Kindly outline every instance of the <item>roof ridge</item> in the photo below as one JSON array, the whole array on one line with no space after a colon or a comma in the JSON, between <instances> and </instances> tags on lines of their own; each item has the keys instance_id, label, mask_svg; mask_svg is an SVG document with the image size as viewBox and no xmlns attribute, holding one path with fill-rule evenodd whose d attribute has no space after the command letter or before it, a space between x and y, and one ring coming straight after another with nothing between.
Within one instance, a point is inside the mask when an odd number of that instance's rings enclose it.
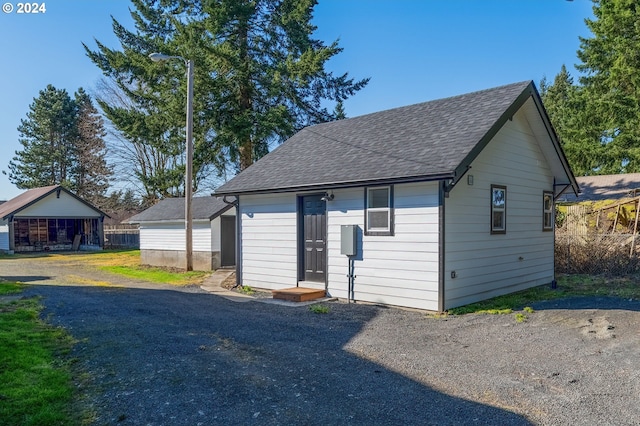
<instances>
[{"instance_id":1,"label":"roof ridge","mask_svg":"<svg viewBox=\"0 0 640 426\"><path fill-rule=\"evenodd\" d=\"M447 102L457 98L469 97L476 96L483 93L494 92L508 88L522 86L523 88L533 83L533 80L524 80L522 81L503 85L491 88L482 89L471 92L457 94L415 103L385 109L343 119L320 123L303 128L302 130L322 126L330 125L342 122L346 122L376 115L387 113L393 111L414 108L421 105L432 104L447 101Z\"/></svg>"},{"instance_id":2,"label":"roof ridge","mask_svg":"<svg viewBox=\"0 0 640 426\"><path fill-rule=\"evenodd\" d=\"M358 182L375 182L400 181L404 179L439 179L464 175L464 169L484 147L507 120L532 97L537 101L535 85L531 79L492 88L375 112L356 117L305 127L267 155L215 190L216 195L307 188L330 184L354 184Z\"/></svg>"}]
</instances>

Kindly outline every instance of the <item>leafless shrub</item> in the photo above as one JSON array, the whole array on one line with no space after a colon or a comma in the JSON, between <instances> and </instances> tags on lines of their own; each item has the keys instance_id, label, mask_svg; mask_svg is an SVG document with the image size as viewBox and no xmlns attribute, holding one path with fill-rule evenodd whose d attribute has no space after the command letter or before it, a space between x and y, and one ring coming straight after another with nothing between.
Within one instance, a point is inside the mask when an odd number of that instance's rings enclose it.
<instances>
[{"instance_id":1,"label":"leafless shrub","mask_svg":"<svg viewBox=\"0 0 640 426\"><path fill-rule=\"evenodd\" d=\"M634 241L635 236L631 234L624 234L618 233L614 234L592 233L578 234L556 233L555 262L556 271L560 273L583 274L603 274L615 276L623 276L640 272L640 254L638 250L638 241Z\"/></svg>"}]
</instances>

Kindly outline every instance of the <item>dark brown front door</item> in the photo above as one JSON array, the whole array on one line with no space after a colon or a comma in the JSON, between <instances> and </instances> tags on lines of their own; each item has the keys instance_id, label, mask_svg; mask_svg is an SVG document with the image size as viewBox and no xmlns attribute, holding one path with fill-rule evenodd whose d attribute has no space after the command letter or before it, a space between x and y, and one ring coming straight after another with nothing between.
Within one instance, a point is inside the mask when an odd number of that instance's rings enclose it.
<instances>
[{"instance_id":1,"label":"dark brown front door","mask_svg":"<svg viewBox=\"0 0 640 426\"><path fill-rule=\"evenodd\" d=\"M235 266L236 242L236 225L235 227L236 220L235 216L221 216L221 267L231 266Z\"/></svg>"},{"instance_id":2,"label":"dark brown front door","mask_svg":"<svg viewBox=\"0 0 640 426\"><path fill-rule=\"evenodd\" d=\"M303 229L302 233L303 239L303 252L304 281L325 282L326 266L326 203L321 199L321 195L315 195L313 196L304 196L302 202L302 212L303 218L302 223Z\"/></svg>"}]
</instances>

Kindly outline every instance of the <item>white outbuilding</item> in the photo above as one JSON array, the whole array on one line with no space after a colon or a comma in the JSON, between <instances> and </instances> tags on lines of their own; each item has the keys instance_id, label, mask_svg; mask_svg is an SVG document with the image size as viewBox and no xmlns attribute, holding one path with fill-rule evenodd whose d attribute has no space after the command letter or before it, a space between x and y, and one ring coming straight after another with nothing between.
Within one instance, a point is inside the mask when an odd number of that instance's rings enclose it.
<instances>
[{"instance_id":1,"label":"white outbuilding","mask_svg":"<svg viewBox=\"0 0 640 426\"><path fill-rule=\"evenodd\" d=\"M554 200L565 191L580 191L533 82L527 81L486 90L307 127L215 191L217 195L238 197L239 235L238 284L273 290L297 287L325 290L327 296L439 311L554 281Z\"/></svg>"},{"instance_id":2,"label":"white outbuilding","mask_svg":"<svg viewBox=\"0 0 640 426\"><path fill-rule=\"evenodd\" d=\"M184 268L186 251L185 210L185 198L166 198L142 212L130 218L127 222L139 225L141 258L141 263L147 265L169 267ZM235 265L236 230L235 221L235 206L221 199L210 197L193 197L192 204L193 228L193 269L198 270L213 270L223 267L231 267Z\"/></svg>"}]
</instances>

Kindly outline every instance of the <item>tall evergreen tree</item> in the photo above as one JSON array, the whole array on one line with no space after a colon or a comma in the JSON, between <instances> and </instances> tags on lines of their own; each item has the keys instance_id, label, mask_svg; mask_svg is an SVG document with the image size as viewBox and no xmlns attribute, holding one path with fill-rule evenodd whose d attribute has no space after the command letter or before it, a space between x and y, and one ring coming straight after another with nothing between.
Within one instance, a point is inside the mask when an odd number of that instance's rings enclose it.
<instances>
[{"instance_id":1,"label":"tall evergreen tree","mask_svg":"<svg viewBox=\"0 0 640 426\"><path fill-rule=\"evenodd\" d=\"M594 0L593 10L595 19L587 19L586 24L594 36L580 39L581 43L578 55L581 62L576 68L584 74L580 79L585 95L587 113L590 118L589 124L596 140L606 151L606 157L597 169L598 173L640 172L640 54L640 4L635 0Z\"/></svg>"},{"instance_id":2,"label":"tall evergreen tree","mask_svg":"<svg viewBox=\"0 0 640 426\"><path fill-rule=\"evenodd\" d=\"M127 30L114 19L113 29L122 46L122 50L111 49L98 42L98 49L94 51L85 46L88 56L106 75L114 80L130 101L129 106L112 105L105 99L98 100L108 118L133 143L150 145L170 157L163 169L147 179L150 189L162 195L176 190L183 172L185 89L184 66L177 61L167 64L152 64L147 56L154 51L195 60L194 185L214 169L221 173L230 168L240 171L268 152L270 146L287 138L304 126L334 119L335 114L326 107L327 102L340 102L353 95L367 84L368 80L353 81L346 73L336 76L325 70L325 62L342 51L336 41L328 46L312 37L315 27L310 23L316 0L167 0L160 2L153 0L133 0L135 31Z\"/></svg>"},{"instance_id":3,"label":"tall evergreen tree","mask_svg":"<svg viewBox=\"0 0 640 426\"><path fill-rule=\"evenodd\" d=\"M9 163L9 180L21 189L27 189L58 184L67 188L98 206L108 187L108 179L111 173L105 159L104 127L102 121L88 94L80 87L73 100L64 89L60 90L49 84L32 103L26 119L21 120L19 128L22 150L16 151L15 156Z\"/></svg>"},{"instance_id":4,"label":"tall evergreen tree","mask_svg":"<svg viewBox=\"0 0 640 426\"><path fill-rule=\"evenodd\" d=\"M20 134L19 141L23 149L15 152L15 156L9 163L9 180L19 188L24 189L60 184L68 188L72 187L73 172L76 156L76 152L74 144L77 135L76 124L76 105L65 89L59 90L49 84L44 90L40 91L38 96L29 107L27 118L22 120L18 130Z\"/></svg>"},{"instance_id":5,"label":"tall evergreen tree","mask_svg":"<svg viewBox=\"0 0 640 426\"><path fill-rule=\"evenodd\" d=\"M575 85L573 79L567 70L564 64L560 72L554 79L553 84L548 84L544 78L540 85L540 93L546 109L573 170L576 175L589 175L596 174L608 160L606 148L600 142L594 127L594 119L590 116L588 108L587 95L581 86Z\"/></svg>"},{"instance_id":6,"label":"tall evergreen tree","mask_svg":"<svg viewBox=\"0 0 640 426\"><path fill-rule=\"evenodd\" d=\"M339 101L336 105L334 111L334 115L336 120L339 120L347 118L346 113L343 102Z\"/></svg>"},{"instance_id":7,"label":"tall evergreen tree","mask_svg":"<svg viewBox=\"0 0 640 426\"><path fill-rule=\"evenodd\" d=\"M104 138L106 134L102 118L93 104L91 97L81 88L75 94L75 101L77 108L76 124L77 128L77 138L75 142L76 158L74 173L74 187L76 194L100 207L109 185L109 178L112 174L111 168L107 165L106 156L106 147Z\"/></svg>"}]
</instances>

